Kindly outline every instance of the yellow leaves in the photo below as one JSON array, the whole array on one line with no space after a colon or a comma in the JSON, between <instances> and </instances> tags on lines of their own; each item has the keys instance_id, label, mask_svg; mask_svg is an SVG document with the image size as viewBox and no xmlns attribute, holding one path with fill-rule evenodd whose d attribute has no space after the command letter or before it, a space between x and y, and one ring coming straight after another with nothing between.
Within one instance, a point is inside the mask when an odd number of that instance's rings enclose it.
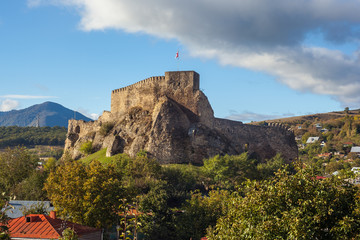
<instances>
[{"instance_id":1,"label":"yellow leaves","mask_svg":"<svg viewBox=\"0 0 360 240\"><path fill-rule=\"evenodd\" d=\"M63 165L58 167L55 171L51 173L45 185L49 197L53 202L56 208L61 209L59 214L69 214L73 219L73 221L95 227L103 227L112 219L116 218L116 213L112 210L116 207L118 199L122 192L122 187L119 180L122 177L115 171L111 165L105 167L97 161L93 161L90 165L86 166L80 162L68 162Z\"/></svg>"}]
</instances>

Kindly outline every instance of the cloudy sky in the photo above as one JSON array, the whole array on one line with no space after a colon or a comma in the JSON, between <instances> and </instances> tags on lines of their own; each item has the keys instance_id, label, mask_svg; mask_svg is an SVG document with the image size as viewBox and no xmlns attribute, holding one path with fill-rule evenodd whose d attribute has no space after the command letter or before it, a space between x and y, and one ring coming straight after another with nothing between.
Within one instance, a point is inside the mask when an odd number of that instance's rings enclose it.
<instances>
[{"instance_id":1,"label":"cloudy sky","mask_svg":"<svg viewBox=\"0 0 360 240\"><path fill-rule=\"evenodd\" d=\"M200 74L200 87L208 97L217 117L248 121L341 110L345 107L360 108L360 54L359 50L360 28L360 0L221 0L29 0L0 0L0 112L23 108L46 101L53 101L94 117L110 109L110 91L131 84L151 76L164 75L164 71L195 70ZM181 59L173 58L178 50Z\"/></svg>"}]
</instances>

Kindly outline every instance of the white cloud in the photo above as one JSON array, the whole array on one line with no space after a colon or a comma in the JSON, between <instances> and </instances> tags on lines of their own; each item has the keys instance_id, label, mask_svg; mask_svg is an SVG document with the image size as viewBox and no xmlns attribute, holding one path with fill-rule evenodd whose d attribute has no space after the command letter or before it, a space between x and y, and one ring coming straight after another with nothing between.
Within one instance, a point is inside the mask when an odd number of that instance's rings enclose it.
<instances>
[{"instance_id":1,"label":"white cloud","mask_svg":"<svg viewBox=\"0 0 360 240\"><path fill-rule=\"evenodd\" d=\"M214 58L224 64L265 72L274 76L282 83L296 90L330 95L344 104L351 106L360 103L358 93L360 89L360 62L359 53L355 52L350 56L336 50L318 46L310 46L304 43L308 34L318 34L333 45L351 43L358 46L360 38L360 5L358 0L329 0L325 1L313 0L299 0L295 1L283 0L241 0L195 0L140 0L136 1L130 0L29 0L29 5L52 4L75 8L81 16L80 28L85 31L112 29L118 29L128 32L141 32L163 38L175 38L188 47L192 55L198 57Z\"/></svg>"},{"instance_id":2,"label":"white cloud","mask_svg":"<svg viewBox=\"0 0 360 240\"><path fill-rule=\"evenodd\" d=\"M9 111L15 109L19 106L19 102L15 100L10 99L6 99L2 101L0 107L0 111Z\"/></svg>"},{"instance_id":3,"label":"white cloud","mask_svg":"<svg viewBox=\"0 0 360 240\"><path fill-rule=\"evenodd\" d=\"M41 99L54 98L58 98L54 96L42 96L26 95L0 95L0 98L4 98L19 99Z\"/></svg>"},{"instance_id":4,"label":"white cloud","mask_svg":"<svg viewBox=\"0 0 360 240\"><path fill-rule=\"evenodd\" d=\"M93 113L91 113L90 116L91 119L96 120L99 118L99 114Z\"/></svg>"},{"instance_id":5,"label":"white cloud","mask_svg":"<svg viewBox=\"0 0 360 240\"><path fill-rule=\"evenodd\" d=\"M86 109L80 108L79 107L77 111L89 118L94 119L92 120L96 120L98 119L100 115L95 113L91 113Z\"/></svg>"}]
</instances>

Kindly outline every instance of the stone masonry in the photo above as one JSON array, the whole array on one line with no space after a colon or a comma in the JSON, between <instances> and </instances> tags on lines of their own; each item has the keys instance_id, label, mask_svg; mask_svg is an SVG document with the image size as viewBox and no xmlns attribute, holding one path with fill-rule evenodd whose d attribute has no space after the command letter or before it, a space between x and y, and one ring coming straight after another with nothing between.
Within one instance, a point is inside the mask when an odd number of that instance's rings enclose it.
<instances>
[{"instance_id":1,"label":"stone masonry","mask_svg":"<svg viewBox=\"0 0 360 240\"><path fill-rule=\"evenodd\" d=\"M83 155L80 150L82 144L89 141L93 143L94 152L106 147L108 156L120 153L126 153L133 156L140 150L145 150L161 163L185 163L202 164L203 159L217 155L232 154L240 154L245 151L254 157L264 161L280 153L288 161L294 160L297 156L297 148L293 133L280 125L264 126L247 125L240 122L216 118L207 98L199 88L200 84L200 75L193 71L180 71L176 72L165 72L165 76L151 77L129 86L111 91L111 112L105 111L98 120L91 122L69 120L68 135L65 145L65 149L75 160ZM113 126L105 135L101 129L104 125Z\"/></svg>"}]
</instances>

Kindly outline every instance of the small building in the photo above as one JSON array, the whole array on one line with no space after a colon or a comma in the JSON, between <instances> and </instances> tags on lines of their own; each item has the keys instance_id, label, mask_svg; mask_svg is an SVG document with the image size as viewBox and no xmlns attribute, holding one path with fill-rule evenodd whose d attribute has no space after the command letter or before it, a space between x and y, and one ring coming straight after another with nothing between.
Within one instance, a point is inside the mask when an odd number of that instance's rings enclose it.
<instances>
[{"instance_id":1,"label":"small building","mask_svg":"<svg viewBox=\"0 0 360 240\"><path fill-rule=\"evenodd\" d=\"M354 146L352 147L350 152L353 153L355 153L360 154L360 146Z\"/></svg>"},{"instance_id":2,"label":"small building","mask_svg":"<svg viewBox=\"0 0 360 240\"><path fill-rule=\"evenodd\" d=\"M18 240L33 240L37 239L41 240L48 239L58 239L62 236L62 232L67 228L71 228L77 235L80 240L102 240L102 230L100 229L85 226L60 219L56 217L56 212L52 211L49 216L42 214L31 214L13 219L11 219L8 223L10 234L11 239Z\"/></svg>"},{"instance_id":3,"label":"small building","mask_svg":"<svg viewBox=\"0 0 360 240\"><path fill-rule=\"evenodd\" d=\"M355 173L355 174L360 173L360 167L352 167L351 171Z\"/></svg>"},{"instance_id":4,"label":"small building","mask_svg":"<svg viewBox=\"0 0 360 240\"><path fill-rule=\"evenodd\" d=\"M319 139L319 137L309 137L306 142L308 144L314 143L318 141Z\"/></svg>"},{"instance_id":5,"label":"small building","mask_svg":"<svg viewBox=\"0 0 360 240\"><path fill-rule=\"evenodd\" d=\"M295 136L295 141L301 141L302 137L303 136Z\"/></svg>"},{"instance_id":6,"label":"small building","mask_svg":"<svg viewBox=\"0 0 360 240\"><path fill-rule=\"evenodd\" d=\"M343 145L345 147L351 146L354 144L351 142L344 142Z\"/></svg>"},{"instance_id":7,"label":"small building","mask_svg":"<svg viewBox=\"0 0 360 240\"><path fill-rule=\"evenodd\" d=\"M320 132L325 133L327 133L329 130L325 128L322 128L320 131Z\"/></svg>"},{"instance_id":8,"label":"small building","mask_svg":"<svg viewBox=\"0 0 360 240\"><path fill-rule=\"evenodd\" d=\"M323 126L319 123L315 124L315 126L317 129L321 129L322 127Z\"/></svg>"}]
</instances>

